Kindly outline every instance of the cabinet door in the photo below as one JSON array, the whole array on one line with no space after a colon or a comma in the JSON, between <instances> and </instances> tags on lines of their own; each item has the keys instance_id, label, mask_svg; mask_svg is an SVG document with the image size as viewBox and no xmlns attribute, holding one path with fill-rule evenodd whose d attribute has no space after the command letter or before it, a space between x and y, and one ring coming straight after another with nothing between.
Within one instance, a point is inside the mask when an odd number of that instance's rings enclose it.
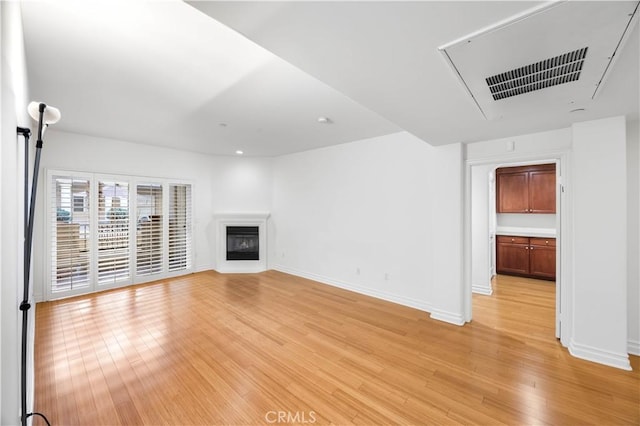
<instances>
[{"instance_id":1,"label":"cabinet door","mask_svg":"<svg viewBox=\"0 0 640 426\"><path fill-rule=\"evenodd\" d=\"M555 280L556 274L556 256L555 239L548 239L532 238L529 252L530 256L530 273L532 277Z\"/></svg>"},{"instance_id":2,"label":"cabinet door","mask_svg":"<svg viewBox=\"0 0 640 426\"><path fill-rule=\"evenodd\" d=\"M529 248L528 244L519 244L498 242L497 246L496 265L497 273L524 275L529 274Z\"/></svg>"},{"instance_id":3,"label":"cabinet door","mask_svg":"<svg viewBox=\"0 0 640 426\"><path fill-rule=\"evenodd\" d=\"M545 170L543 171L531 171L529 174L529 213L556 213L556 179L555 170Z\"/></svg>"},{"instance_id":4,"label":"cabinet door","mask_svg":"<svg viewBox=\"0 0 640 426\"><path fill-rule=\"evenodd\" d=\"M519 172L513 173L496 174L497 192L496 200L497 204L496 209L497 213L523 213L528 212L529 206L529 197L528 172Z\"/></svg>"}]
</instances>

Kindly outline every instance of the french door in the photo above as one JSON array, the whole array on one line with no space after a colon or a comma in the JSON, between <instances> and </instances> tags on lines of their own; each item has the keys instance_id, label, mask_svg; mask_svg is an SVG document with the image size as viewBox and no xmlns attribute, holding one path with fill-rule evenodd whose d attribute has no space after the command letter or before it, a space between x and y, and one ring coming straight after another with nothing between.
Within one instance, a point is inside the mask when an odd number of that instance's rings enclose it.
<instances>
[{"instance_id":1,"label":"french door","mask_svg":"<svg viewBox=\"0 0 640 426\"><path fill-rule=\"evenodd\" d=\"M191 184L156 178L152 179L129 176L114 176L85 173L49 171L47 176L49 181L47 225L48 255L44 257L48 267L46 296L48 300L158 279L187 272L192 269L192 210Z\"/></svg>"}]
</instances>

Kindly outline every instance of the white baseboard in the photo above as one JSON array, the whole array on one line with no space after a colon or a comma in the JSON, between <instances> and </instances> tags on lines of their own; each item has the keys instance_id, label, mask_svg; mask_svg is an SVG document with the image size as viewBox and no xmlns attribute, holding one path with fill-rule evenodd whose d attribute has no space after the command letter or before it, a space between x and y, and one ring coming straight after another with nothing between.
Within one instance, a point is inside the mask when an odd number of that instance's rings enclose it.
<instances>
[{"instance_id":1,"label":"white baseboard","mask_svg":"<svg viewBox=\"0 0 640 426\"><path fill-rule=\"evenodd\" d=\"M465 324L464 318L461 314L457 314L433 308L431 312L431 318L449 323L454 325L461 326Z\"/></svg>"},{"instance_id":2,"label":"white baseboard","mask_svg":"<svg viewBox=\"0 0 640 426\"><path fill-rule=\"evenodd\" d=\"M473 293L491 296L493 292L492 287L488 287L479 285L472 285L472 291Z\"/></svg>"},{"instance_id":3,"label":"white baseboard","mask_svg":"<svg viewBox=\"0 0 640 426\"><path fill-rule=\"evenodd\" d=\"M575 357L621 369L630 371L631 367L627 353L615 353L575 342L572 340L568 347L569 353Z\"/></svg>"},{"instance_id":4,"label":"white baseboard","mask_svg":"<svg viewBox=\"0 0 640 426\"><path fill-rule=\"evenodd\" d=\"M628 342L628 353L632 355L640 356L640 341L632 340L634 339L629 339Z\"/></svg>"},{"instance_id":5,"label":"white baseboard","mask_svg":"<svg viewBox=\"0 0 640 426\"><path fill-rule=\"evenodd\" d=\"M254 267L234 267L224 266L219 268L213 269L217 272L223 274L252 274L264 272L268 269L258 266Z\"/></svg>"},{"instance_id":6,"label":"white baseboard","mask_svg":"<svg viewBox=\"0 0 640 426\"><path fill-rule=\"evenodd\" d=\"M194 272L202 272L214 269L212 264L200 264L202 265L197 265L194 270Z\"/></svg>"},{"instance_id":7,"label":"white baseboard","mask_svg":"<svg viewBox=\"0 0 640 426\"><path fill-rule=\"evenodd\" d=\"M415 299L386 292L363 287L339 280L308 272L298 270L281 265L272 265L271 269L292 275L308 279L336 287L390 302L413 308L427 312L431 312L431 308L426 302Z\"/></svg>"}]
</instances>

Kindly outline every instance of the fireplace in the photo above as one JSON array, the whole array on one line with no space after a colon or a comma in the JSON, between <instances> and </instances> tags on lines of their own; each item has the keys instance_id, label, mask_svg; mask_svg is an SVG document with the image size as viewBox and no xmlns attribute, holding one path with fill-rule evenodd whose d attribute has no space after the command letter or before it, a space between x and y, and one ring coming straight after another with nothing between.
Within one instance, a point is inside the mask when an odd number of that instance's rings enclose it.
<instances>
[{"instance_id":1,"label":"fireplace","mask_svg":"<svg viewBox=\"0 0 640 426\"><path fill-rule=\"evenodd\" d=\"M259 260L259 226L226 226L226 261L251 260Z\"/></svg>"},{"instance_id":2,"label":"fireplace","mask_svg":"<svg viewBox=\"0 0 640 426\"><path fill-rule=\"evenodd\" d=\"M267 225L270 214L266 212L215 212L214 216L215 226L215 262L213 268L220 273L255 273L267 270Z\"/></svg>"}]
</instances>

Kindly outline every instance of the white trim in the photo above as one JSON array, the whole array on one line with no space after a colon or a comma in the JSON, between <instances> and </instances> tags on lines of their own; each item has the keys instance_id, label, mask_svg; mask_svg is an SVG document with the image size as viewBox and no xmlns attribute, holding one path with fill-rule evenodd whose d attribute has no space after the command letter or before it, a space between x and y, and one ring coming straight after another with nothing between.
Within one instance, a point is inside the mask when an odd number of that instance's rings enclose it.
<instances>
[{"instance_id":1,"label":"white trim","mask_svg":"<svg viewBox=\"0 0 640 426\"><path fill-rule=\"evenodd\" d=\"M272 269L281 272L315 281L324 284L372 297L427 312L431 312L431 306L424 302L416 299L403 296L399 296L391 293L359 286L343 281L334 279L313 273L306 272L281 265L273 265Z\"/></svg>"},{"instance_id":2,"label":"white trim","mask_svg":"<svg viewBox=\"0 0 640 426\"><path fill-rule=\"evenodd\" d=\"M634 28L638 21L638 8L637 4L632 16L628 23L628 24L623 33L615 50L611 56L609 63L606 68L605 71L597 85L591 98L594 101L602 90L607 79L608 79L615 64L618 60L624 47L633 32Z\"/></svg>"},{"instance_id":3,"label":"white trim","mask_svg":"<svg viewBox=\"0 0 640 426\"><path fill-rule=\"evenodd\" d=\"M463 315L457 313L453 313L446 311L435 309L433 309L430 316L433 319L446 322L455 325L459 326L463 326L466 322Z\"/></svg>"},{"instance_id":4,"label":"white trim","mask_svg":"<svg viewBox=\"0 0 640 426\"><path fill-rule=\"evenodd\" d=\"M213 270L214 268L213 264L211 262L207 262L209 263L206 263L195 266L194 271L195 272L203 272Z\"/></svg>"},{"instance_id":5,"label":"white trim","mask_svg":"<svg viewBox=\"0 0 640 426\"><path fill-rule=\"evenodd\" d=\"M627 353L614 353L609 351L605 351L594 347L578 343L571 339L568 349L571 355L575 357L621 369L629 371L632 370Z\"/></svg>"},{"instance_id":6,"label":"white trim","mask_svg":"<svg viewBox=\"0 0 640 426\"><path fill-rule=\"evenodd\" d=\"M267 270L268 261L267 256L268 251L267 246L268 242L267 237L267 220L270 216L270 212L218 212L213 214L215 225L215 270L220 273L254 273L263 272ZM227 260L226 255L227 251L226 246L226 230L227 226L257 226L259 237L259 249L258 260Z\"/></svg>"},{"instance_id":7,"label":"white trim","mask_svg":"<svg viewBox=\"0 0 640 426\"><path fill-rule=\"evenodd\" d=\"M485 285L477 284L473 284L472 287L472 292L478 294L490 296L493 294L493 291L490 283L488 287Z\"/></svg>"},{"instance_id":8,"label":"white trim","mask_svg":"<svg viewBox=\"0 0 640 426\"><path fill-rule=\"evenodd\" d=\"M572 238L568 224L571 216L571 207L569 186L570 180L569 166L570 160L570 149L564 149L527 153L514 153L498 154L476 159L465 159L464 218L464 257L463 264L464 272L463 295L465 303L465 321L472 321L472 295L474 288L471 281L471 167L476 166L494 164L498 167L504 165L522 165L537 164L545 162L556 162L556 175L562 177L562 184L566 191L562 194L557 185L557 198L558 212L556 216L557 224L557 238L556 315L556 332L559 336L562 345L566 347L571 339L573 330L571 321L573 309L573 292L571 284L570 268L571 256L570 250ZM561 322L563 327L558 327Z\"/></svg>"},{"instance_id":9,"label":"white trim","mask_svg":"<svg viewBox=\"0 0 640 426\"><path fill-rule=\"evenodd\" d=\"M270 212L260 211L254 212L217 212L213 214L214 218L218 220L224 220L228 219L239 220L267 220L270 216Z\"/></svg>"},{"instance_id":10,"label":"white trim","mask_svg":"<svg viewBox=\"0 0 640 426\"><path fill-rule=\"evenodd\" d=\"M627 342L628 348L628 353L632 355L640 356L640 341L635 340L631 339L628 339L628 344Z\"/></svg>"}]
</instances>

